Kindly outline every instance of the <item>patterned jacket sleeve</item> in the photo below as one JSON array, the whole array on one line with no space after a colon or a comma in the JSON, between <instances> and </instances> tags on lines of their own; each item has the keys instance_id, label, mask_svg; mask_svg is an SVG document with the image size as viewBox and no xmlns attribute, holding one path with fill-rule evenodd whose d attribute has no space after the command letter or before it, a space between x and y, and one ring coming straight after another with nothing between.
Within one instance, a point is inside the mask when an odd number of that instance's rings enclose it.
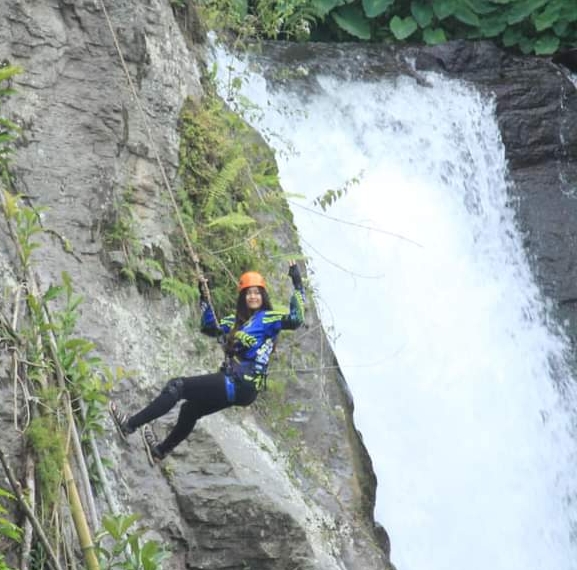
<instances>
[{"instance_id":1,"label":"patterned jacket sleeve","mask_svg":"<svg viewBox=\"0 0 577 570\"><path fill-rule=\"evenodd\" d=\"M200 305L201 311L201 332L212 337L217 337L228 333L234 324L234 315L230 315L222 319L218 322L215 314L210 304L203 300Z\"/></svg>"},{"instance_id":2,"label":"patterned jacket sleeve","mask_svg":"<svg viewBox=\"0 0 577 570\"><path fill-rule=\"evenodd\" d=\"M303 288L294 289L294 292L290 300L290 309L288 313L284 314L281 320L281 328L284 329L293 330L298 328L304 324L305 304L306 300L305 293Z\"/></svg>"}]
</instances>

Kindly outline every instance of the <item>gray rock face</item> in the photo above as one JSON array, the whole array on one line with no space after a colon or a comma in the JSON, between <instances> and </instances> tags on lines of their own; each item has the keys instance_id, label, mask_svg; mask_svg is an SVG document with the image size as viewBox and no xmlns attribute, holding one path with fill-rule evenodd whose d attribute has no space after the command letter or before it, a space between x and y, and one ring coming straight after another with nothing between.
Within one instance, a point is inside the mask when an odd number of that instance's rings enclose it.
<instances>
[{"instance_id":1,"label":"gray rock face","mask_svg":"<svg viewBox=\"0 0 577 570\"><path fill-rule=\"evenodd\" d=\"M63 270L71 276L75 292L83 298L75 335L94 342L96 355L112 368L119 366L133 373L114 387L114 397L131 413L155 396L170 377L214 371L219 362L217 348L190 331L188 310L153 291L142 292L117 277L123 258L121 252L107 252L103 245L103 228L110 223L122 194L130 189L138 243L168 260L173 257L168 237L174 226L159 160L171 186L176 185L179 140L176 122L185 97L201 97L199 65L169 6L164 0L106 2L107 14L98 0L46 2L4 1L0 10L0 54L25 70L14 82L17 92L1 109L24 129L13 165L14 187L36 206L47 207L41 222L50 233L42 234L33 265L42 291L60 281ZM285 420L295 425L295 444L284 448L266 434L266 394L252 409L228 411L202 420L192 437L178 448L162 470L149 468L136 433L129 448L120 444L108 418L104 418L105 434L98 443L101 453L111 466L107 471L116 511L140 513L151 535L172 551L168 568L381 569L389 568L387 553L381 548L382 530L376 530L372 517L375 483L370 461L352 422L352 406L340 373L312 374L288 383L286 398L296 411ZM18 268L12 243L2 220L0 231L0 269L3 286L0 309L10 315L15 301L14 277ZM333 365L326 339L313 313L314 336L305 331L291 336L296 366L312 358L320 342ZM21 475L22 439L15 429L12 405L1 408L0 429L12 434L1 442ZM12 402L12 380L3 354L0 387L2 402ZM177 408L156 423L158 432L167 431L176 420ZM111 510L100 494L95 498L101 515ZM118 42L131 81L129 85L114 39ZM307 402L308 425L303 422L303 400ZM315 360L315 370L327 364ZM25 419L18 407L20 426ZM68 241L72 253L62 246ZM17 390L20 405L24 395Z\"/></svg>"}]
</instances>

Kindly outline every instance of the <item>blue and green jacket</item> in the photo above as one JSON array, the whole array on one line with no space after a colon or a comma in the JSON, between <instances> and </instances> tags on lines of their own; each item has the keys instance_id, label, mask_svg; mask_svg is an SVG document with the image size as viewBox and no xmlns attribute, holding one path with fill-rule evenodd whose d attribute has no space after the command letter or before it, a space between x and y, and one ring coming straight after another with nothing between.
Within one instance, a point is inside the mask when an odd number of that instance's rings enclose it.
<instances>
[{"instance_id":1,"label":"blue and green jacket","mask_svg":"<svg viewBox=\"0 0 577 570\"><path fill-rule=\"evenodd\" d=\"M261 389L264 385L269 360L274 348L276 339L281 330L294 330L300 327L304 322L305 293L303 289L295 289L290 301L290 308L288 312L272 310L260 310L254 313L234 334L234 340L232 344L232 353L227 355L225 366L228 373L237 378L241 378L255 382L257 389ZM210 336L225 339L234 327L235 321L235 315L231 314L218 321L210 304L201 300L201 332Z\"/></svg>"}]
</instances>

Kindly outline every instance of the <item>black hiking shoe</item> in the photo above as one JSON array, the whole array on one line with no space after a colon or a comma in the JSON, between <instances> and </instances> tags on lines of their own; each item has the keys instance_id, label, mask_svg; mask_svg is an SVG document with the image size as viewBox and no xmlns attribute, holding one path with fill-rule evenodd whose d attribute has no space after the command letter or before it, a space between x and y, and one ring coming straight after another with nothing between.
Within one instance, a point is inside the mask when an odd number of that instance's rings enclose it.
<instances>
[{"instance_id":1,"label":"black hiking shoe","mask_svg":"<svg viewBox=\"0 0 577 570\"><path fill-rule=\"evenodd\" d=\"M161 453L158 449L158 440L155 434L150 425L144 425L142 429L142 433L144 444L145 450L147 454L148 460L151 465L157 464L164 459L165 455Z\"/></svg>"},{"instance_id":2,"label":"black hiking shoe","mask_svg":"<svg viewBox=\"0 0 577 570\"><path fill-rule=\"evenodd\" d=\"M125 413L121 412L117 405L114 401L110 400L109 403L109 412L115 426L121 437L125 441L127 441L127 436L133 433L135 429L130 427L128 423L128 417Z\"/></svg>"}]
</instances>

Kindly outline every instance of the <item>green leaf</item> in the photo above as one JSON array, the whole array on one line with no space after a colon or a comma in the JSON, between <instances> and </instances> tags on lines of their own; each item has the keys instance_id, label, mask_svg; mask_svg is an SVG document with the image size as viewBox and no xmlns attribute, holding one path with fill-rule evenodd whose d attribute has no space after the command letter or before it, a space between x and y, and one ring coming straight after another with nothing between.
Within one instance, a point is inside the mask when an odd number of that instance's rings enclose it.
<instances>
[{"instance_id":1,"label":"green leaf","mask_svg":"<svg viewBox=\"0 0 577 570\"><path fill-rule=\"evenodd\" d=\"M343 0L313 0L312 5L314 9L316 14L321 17L325 16L334 9L334 8L343 4Z\"/></svg>"},{"instance_id":2,"label":"green leaf","mask_svg":"<svg viewBox=\"0 0 577 570\"><path fill-rule=\"evenodd\" d=\"M570 28L570 24L567 21L563 20L554 24L553 29L553 30L558 37L562 38L566 36Z\"/></svg>"},{"instance_id":3,"label":"green leaf","mask_svg":"<svg viewBox=\"0 0 577 570\"><path fill-rule=\"evenodd\" d=\"M118 525L114 517L104 517L102 524L103 527L110 536L116 541L120 540L121 534L118 529Z\"/></svg>"},{"instance_id":4,"label":"green leaf","mask_svg":"<svg viewBox=\"0 0 577 570\"><path fill-rule=\"evenodd\" d=\"M493 38L498 36L504 32L507 27L507 23L505 18L500 14L495 15L487 16L481 19L479 27L484 38Z\"/></svg>"},{"instance_id":5,"label":"green leaf","mask_svg":"<svg viewBox=\"0 0 577 570\"><path fill-rule=\"evenodd\" d=\"M434 0L433 7L434 12L438 19L442 20L454 14L455 10L456 10L458 5L456 0Z\"/></svg>"},{"instance_id":6,"label":"green leaf","mask_svg":"<svg viewBox=\"0 0 577 570\"><path fill-rule=\"evenodd\" d=\"M551 34L546 34L535 41L534 48L535 54L540 55L550 55L554 53L558 50L560 43L559 38Z\"/></svg>"},{"instance_id":7,"label":"green leaf","mask_svg":"<svg viewBox=\"0 0 577 570\"><path fill-rule=\"evenodd\" d=\"M68 272L64 271L61 273L61 277L64 287L68 290L72 290L72 280Z\"/></svg>"},{"instance_id":8,"label":"green leaf","mask_svg":"<svg viewBox=\"0 0 577 570\"><path fill-rule=\"evenodd\" d=\"M0 497L3 497L11 499L15 499L15 496L5 489L0 487ZM0 504L0 508L2 508L1 506Z\"/></svg>"},{"instance_id":9,"label":"green leaf","mask_svg":"<svg viewBox=\"0 0 577 570\"><path fill-rule=\"evenodd\" d=\"M465 4L474 12L479 15L485 15L490 14L494 12L499 9L499 8L492 3L485 0L465 0Z\"/></svg>"},{"instance_id":10,"label":"green leaf","mask_svg":"<svg viewBox=\"0 0 577 570\"><path fill-rule=\"evenodd\" d=\"M20 542L22 534L22 529L6 519L0 518L0 536L4 536L13 540L17 542Z\"/></svg>"},{"instance_id":11,"label":"green leaf","mask_svg":"<svg viewBox=\"0 0 577 570\"><path fill-rule=\"evenodd\" d=\"M364 14L357 5L348 5L331 12L331 15L340 28L352 35L360 39L367 40L371 38L370 24L364 15Z\"/></svg>"},{"instance_id":12,"label":"green leaf","mask_svg":"<svg viewBox=\"0 0 577 570\"><path fill-rule=\"evenodd\" d=\"M503 45L506 47L511 47L520 43L524 36L522 32L519 28L509 27L511 28L507 28L503 34L502 39Z\"/></svg>"},{"instance_id":13,"label":"green leaf","mask_svg":"<svg viewBox=\"0 0 577 570\"><path fill-rule=\"evenodd\" d=\"M233 11L241 22L247 15L248 13L248 0L233 0L232 5Z\"/></svg>"},{"instance_id":14,"label":"green leaf","mask_svg":"<svg viewBox=\"0 0 577 570\"><path fill-rule=\"evenodd\" d=\"M577 11L572 3L570 4L572 5L566 4L564 7L562 11L562 19L570 23L577 21Z\"/></svg>"},{"instance_id":15,"label":"green leaf","mask_svg":"<svg viewBox=\"0 0 577 570\"><path fill-rule=\"evenodd\" d=\"M543 6L549 0L519 0L512 5L508 13L507 20L509 25L517 24L529 16Z\"/></svg>"},{"instance_id":16,"label":"green leaf","mask_svg":"<svg viewBox=\"0 0 577 570\"><path fill-rule=\"evenodd\" d=\"M552 27L560 18L563 5L563 0L553 0L545 7L543 11L538 14L533 12L532 18L536 31L542 31Z\"/></svg>"},{"instance_id":17,"label":"green leaf","mask_svg":"<svg viewBox=\"0 0 577 570\"><path fill-rule=\"evenodd\" d=\"M414 18L421 28L425 28L429 26L433 18L433 9L431 5L427 3L417 0L413 0L411 3L411 13Z\"/></svg>"},{"instance_id":18,"label":"green leaf","mask_svg":"<svg viewBox=\"0 0 577 570\"><path fill-rule=\"evenodd\" d=\"M249 216L241 214L236 212L231 213L220 217L213 220L207 224L207 227L222 227L232 229L255 224L255 219Z\"/></svg>"},{"instance_id":19,"label":"green leaf","mask_svg":"<svg viewBox=\"0 0 577 570\"><path fill-rule=\"evenodd\" d=\"M447 41L447 39L444 30L440 28L426 28L423 32L423 39L427 45L435 45L443 43Z\"/></svg>"},{"instance_id":20,"label":"green leaf","mask_svg":"<svg viewBox=\"0 0 577 570\"><path fill-rule=\"evenodd\" d=\"M374 18L382 14L393 4L395 0L362 0L362 4L364 11L365 15L369 18Z\"/></svg>"},{"instance_id":21,"label":"green leaf","mask_svg":"<svg viewBox=\"0 0 577 570\"><path fill-rule=\"evenodd\" d=\"M121 534L125 534L131 526L141 518L139 514L134 513L126 516L121 516L119 519Z\"/></svg>"},{"instance_id":22,"label":"green leaf","mask_svg":"<svg viewBox=\"0 0 577 570\"><path fill-rule=\"evenodd\" d=\"M518 45L523 54L527 55L533 52L535 40L534 38L530 38L525 36L523 36L519 42Z\"/></svg>"},{"instance_id":23,"label":"green leaf","mask_svg":"<svg viewBox=\"0 0 577 570\"><path fill-rule=\"evenodd\" d=\"M55 286L51 285L48 289L43 296L44 301L47 302L55 298L61 294L64 290L65 289L61 286Z\"/></svg>"},{"instance_id":24,"label":"green leaf","mask_svg":"<svg viewBox=\"0 0 577 570\"><path fill-rule=\"evenodd\" d=\"M418 25L414 18L409 16L403 19L395 15L390 22L390 28L396 39L403 40L407 38L411 35L418 29Z\"/></svg>"},{"instance_id":25,"label":"green leaf","mask_svg":"<svg viewBox=\"0 0 577 570\"><path fill-rule=\"evenodd\" d=\"M72 350L78 353L86 354L91 351L95 348L95 344L82 338L73 338L66 341L64 345L66 349Z\"/></svg>"},{"instance_id":26,"label":"green leaf","mask_svg":"<svg viewBox=\"0 0 577 570\"><path fill-rule=\"evenodd\" d=\"M8 79L15 75L23 72L23 68L17 66L7 65L9 66L0 67L0 82Z\"/></svg>"},{"instance_id":27,"label":"green leaf","mask_svg":"<svg viewBox=\"0 0 577 570\"><path fill-rule=\"evenodd\" d=\"M474 27L478 27L480 23L478 16L470 8L461 5L457 7L453 15L457 19L462 22L466 24Z\"/></svg>"}]
</instances>

